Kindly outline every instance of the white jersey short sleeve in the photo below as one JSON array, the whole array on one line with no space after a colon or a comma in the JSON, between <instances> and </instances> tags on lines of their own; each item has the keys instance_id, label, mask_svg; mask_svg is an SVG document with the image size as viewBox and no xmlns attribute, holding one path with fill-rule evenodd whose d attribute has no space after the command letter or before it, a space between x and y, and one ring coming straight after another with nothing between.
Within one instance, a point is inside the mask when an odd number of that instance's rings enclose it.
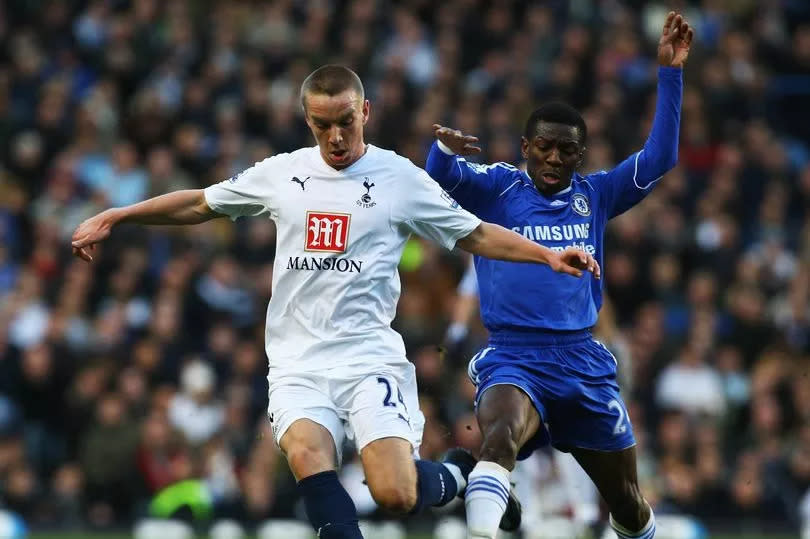
<instances>
[{"instance_id":1,"label":"white jersey short sleeve","mask_svg":"<svg viewBox=\"0 0 810 539\"><path fill-rule=\"evenodd\" d=\"M210 208L218 213L228 216L233 220L243 216L256 216L272 213L272 204L276 197L273 191L275 177L283 175L284 163L289 154L282 154L265 159L229 179L207 187L204 191L206 201Z\"/></svg>"},{"instance_id":2,"label":"white jersey short sleeve","mask_svg":"<svg viewBox=\"0 0 810 539\"><path fill-rule=\"evenodd\" d=\"M406 160L407 165L403 165L404 176L401 180L400 194L402 203L393 208L392 220L403 224L409 231L438 243L449 249L453 249L457 240L468 236L482 221L466 211L425 172Z\"/></svg>"}]
</instances>

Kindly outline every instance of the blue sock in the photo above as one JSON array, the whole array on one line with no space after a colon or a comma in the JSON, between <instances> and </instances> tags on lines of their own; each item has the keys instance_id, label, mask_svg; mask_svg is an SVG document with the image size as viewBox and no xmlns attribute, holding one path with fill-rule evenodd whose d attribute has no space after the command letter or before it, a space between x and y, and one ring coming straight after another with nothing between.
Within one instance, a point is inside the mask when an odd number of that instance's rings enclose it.
<instances>
[{"instance_id":1,"label":"blue sock","mask_svg":"<svg viewBox=\"0 0 810 539\"><path fill-rule=\"evenodd\" d=\"M449 469L441 463L418 459L415 463L417 470L417 502L410 514L415 514L427 507L445 505L457 495L458 489L457 481Z\"/></svg>"},{"instance_id":2,"label":"blue sock","mask_svg":"<svg viewBox=\"0 0 810 539\"><path fill-rule=\"evenodd\" d=\"M304 501L307 516L321 539L363 539L358 524L358 518L355 506L349 495L340 483L336 471L326 471L305 478L298 482L298 489Z\"/></svg>"}]
</instances>

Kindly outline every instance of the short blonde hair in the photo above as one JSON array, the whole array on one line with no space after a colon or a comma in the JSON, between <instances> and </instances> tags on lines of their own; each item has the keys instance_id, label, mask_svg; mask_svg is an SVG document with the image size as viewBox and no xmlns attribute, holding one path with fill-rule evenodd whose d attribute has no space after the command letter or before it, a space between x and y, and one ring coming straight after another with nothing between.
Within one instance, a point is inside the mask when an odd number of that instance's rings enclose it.
<instances>
[{"instance_id":1,"label":"short blonde hair","mask_svg":"<svg viewBox=\"0 0 810 539\"><path fill-rule=\"evenodd\" d=\"M324 95L332 96L337 95L347 90L355 90L362 101L365 98L363 85L358 75L352 70L345 66L330 64L321 67L312 72L304 81L301 86L300 95L302 107L306 110L305 96L309 94Z\"/></svg>"}]
</instances>

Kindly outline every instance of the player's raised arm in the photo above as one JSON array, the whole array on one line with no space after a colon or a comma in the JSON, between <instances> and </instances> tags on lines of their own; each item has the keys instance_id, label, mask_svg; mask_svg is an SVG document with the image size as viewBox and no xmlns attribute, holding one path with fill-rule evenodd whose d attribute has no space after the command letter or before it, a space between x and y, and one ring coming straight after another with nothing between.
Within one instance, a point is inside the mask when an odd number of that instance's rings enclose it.
<instances>
[{"instance_id":1,"label":"player's raised arm","mask_svg":"<svg viewBox=\"0 0 810 539\"><path fill-rule=\"evenodd\" d=\"M136 204L120 208L112 208L87 219L78 226L72 237L73 254L87 261L92 261L91 252L95 245L106 239L115 225L127 222L139 224L156 225L177 225L201 223L222 215L212 210L206 202L203 189L197 190L181 190L149 199Z\"/></svg>"},{"instance_id":2,"label":"player's raised arm","mask_svg":"<svg viewBox=\"0 0 810 539\"><path fill-rule=\"evenodd\" d=\"M488 258L516 262L544 263L549 265L554 271L579 277L583 276L583 270L592 272L596 278L600 278L600 267L594 258L581 249L570 247L561 252L556 251L531 241L512 231L495 224L482 222L473 232L458 241L455 245L467 251Z\"/></svg>"},{"instance_id":3,"label":"player's raised arm","mask_svg":"<svg viewBox=\"0 0 810 539\"><path fill-rule=\"evenodd\" d=\"M659 42L657 55L659 65L655 116L650 133L642 149L625 160L598 181L610 217L620 214L639 202L662 176L676 165L678 156L678 142L683 83L682 68L688 56L693 37L693 30L680 14L670 11L664 24Z\"/></svg>"},{"instance_id":4,"label":"player's raised arm","mask_svg":"<svg viewBox=\"0 0 810 539\"><path fill-rule=\"evenodd\" d=\"M465 208L475 213L490 199L494 198L505 189L504 184L506 173L515 170L513 166L502 163L485 165L469 162L463 157L480 153L482 149L477 145L478 137L464 134L458 130L434 124L433 129L436 139L427 156L425 170L437 182Z\"/></svg>"}]
</instances>

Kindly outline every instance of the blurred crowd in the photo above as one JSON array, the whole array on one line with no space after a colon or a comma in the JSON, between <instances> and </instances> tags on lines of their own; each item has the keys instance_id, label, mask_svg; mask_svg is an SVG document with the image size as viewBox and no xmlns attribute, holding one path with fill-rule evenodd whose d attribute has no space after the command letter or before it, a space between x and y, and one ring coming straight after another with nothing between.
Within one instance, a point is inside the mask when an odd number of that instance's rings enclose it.
<instances>
[{"instance_id":1,"label":"blurred crowd","mask_svg":"<svg viewBox=\"0 0 810 539\"><path fill-rule=\"evenodd\" d=\"M519 134L530 111L544 99L564 99L582 110L590 132L584 172L608 168L641 146L653 117L656 43L667 10L680 8L698 36L686 68L679 164L640 206L615 220L608 232L604 272L608 298L597 332L619 358L625 394L638 441L640 481L657 512L692 514L710 525L797 530L810 515L810 6L804 0L720 0L648 2L637 0L444 0L242 0L5 0L0 7L0 504L42 528L125 526L140 515L176 508L156 495L195 479L213 503L210 511L249 522L300 515L292 478L272 439L265 413L267 385L263 327L275 249L275 228L270 220L217 220L193 227L120 227L95 253L92 265L71 257L69 239L76 225L96 212L173 190L204 187L235 174L268 155L314 144L303 120L297 93L309 71L327 62L347 64L360 74L373 107L365 138L423 164L435 122L481 136L484 161L520 163ZM457 443L475 450L479 439L464 362L487 338L474 316L467 330L445 335L458 307L457 286L467 262L462 256L413 239L402 265L403 292L396 322L417 370L427 424L421 456L431 458ZM347 484L360 484L351 450L343 473ZM358 486L352 487L362 512L374 512ZM559 511L578 502L561 496Z\"/></svg>"}]
</instances>

